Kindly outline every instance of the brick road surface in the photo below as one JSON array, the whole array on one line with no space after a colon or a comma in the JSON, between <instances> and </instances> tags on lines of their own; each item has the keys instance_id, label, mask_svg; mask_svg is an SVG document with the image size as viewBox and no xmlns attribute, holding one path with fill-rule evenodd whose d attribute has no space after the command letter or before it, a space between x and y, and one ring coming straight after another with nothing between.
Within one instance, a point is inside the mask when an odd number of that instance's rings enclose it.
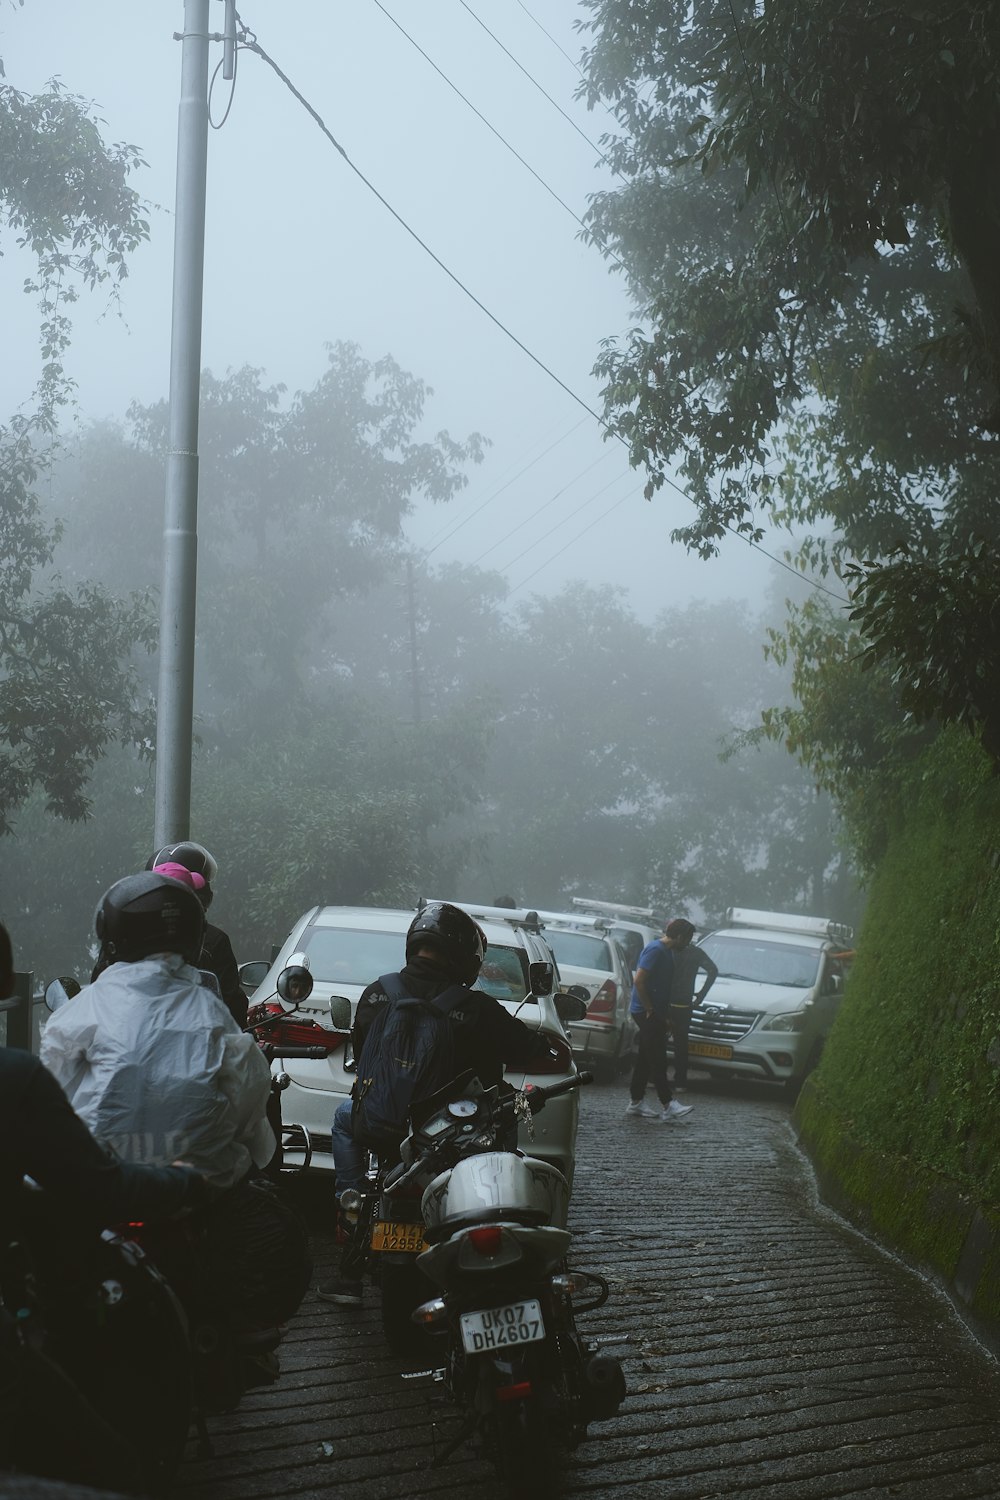
<instances>
[{"instance_id":1,"label":"brick road surface","mask_svg":"<svg viewBox=\"0 0 1000 1500\"><path fill-rule=\"evenodd\" d=\"M611 1280L611 1300L580 1324L622 1358L630 1393L617 1419L591 1427L591 1437L567 1460L562 1495L667 1500L961 1500L1000 1497L1000 1370L965 1333L940 1295L816 1204L809 1169L797 1150L784 1100L749 1087L706 1085L685 1096L696 1109L685 1126L622 1117L627 1094L621 1086L585 1090L571 1218L574 1265L599 1271ZM446 1438L454 1420L432 1382L402 1379L407 1368L384 1350L373 1293L362 1311L332 1307L309 1293L283 1347L281 1383L246 1397L238 1412L211 1421L215 1456L188 1458L174 1500L267 1500L286 1496L497 1500L506 1493L486 1463L465 1451L433 1470L432 1424ZM317 1277L329 1275L334 1259L328 1230L314 1207Z\"/></svg>"}]
</instances>

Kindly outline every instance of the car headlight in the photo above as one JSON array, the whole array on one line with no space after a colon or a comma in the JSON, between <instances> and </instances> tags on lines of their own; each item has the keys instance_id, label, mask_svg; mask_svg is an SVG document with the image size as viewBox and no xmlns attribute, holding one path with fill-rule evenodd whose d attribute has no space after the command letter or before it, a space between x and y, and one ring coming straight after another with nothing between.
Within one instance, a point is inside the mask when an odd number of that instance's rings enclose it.
<instances>
[{"instance_id":1,"label":"car headlight","mask_svg":"<svg viewBox=\"0 0 1000 1500\"><path fill-rule=\"evenodd\" d=\"M811 1008L807 1006L792 1012L778 1014L768 1017L760 1026L761 1031L775 1031L789 1033L798 1033L805 1029L810 1013Z\"/></svg>"}]
</instances>

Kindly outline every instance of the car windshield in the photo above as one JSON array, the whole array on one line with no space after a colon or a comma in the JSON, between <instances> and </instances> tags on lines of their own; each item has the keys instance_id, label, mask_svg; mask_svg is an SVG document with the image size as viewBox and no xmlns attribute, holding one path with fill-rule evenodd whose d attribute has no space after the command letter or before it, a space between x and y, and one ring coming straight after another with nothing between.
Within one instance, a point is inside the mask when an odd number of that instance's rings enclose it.
<instances>
[{"instance_id":1,"label":"car windshield","mask_svg":"<svg viewBox=\"0 0 1000 1500\"><path fill-rule=\"evenodd\" d=\"M590 933L546 928L545 937L559 964L588 968L608 973L612 972L612 961L606 940Z\"/></svg>"},{"instance_id":2,"label":"car windshield","mask_svg":"<svg viewBox=\"0 0 1000 1500\"><path fill-rule=\"evenodd\" d=\"M405 963L405 932L397 933L315 925L306 930L298 949L307 953L314 978L322 982L365 987L384 973L398 972ZM475 987L503 1001L523 1001L528 989L527 961L520 949L491 943Z\"/></svg>"},{"instance_id":3,"label":"car windshield","mask_svg":"<svg viewBox=\"0 0 1000 1500\"><path fill-rule=\"evenodd\" d=\"M490 942L479 976L473 988L484 991L499 1000L520 1002L525 998L528 988L527 959L519 948L503 946Z\"/></svg>"},{"instance_id":4,"label":"car windshield","mask_svg":"<svg viewBox=\"0 0 1000 1500\"><path fill-rule=\"evenodd\" d=\"M308 954L311 971L315 979L322 982L365 987L384 973L398 972L405 962L405 932L391 932L312 925L303 936L298 949Z\"/></svg>"},{"instance_id":5,"label":"car windshield","mask_svg":"<svg viewBox=\"0 0 1000 1500\"><path fill-rule=\"evenodd\" d=\"M703 950L717 965L721 977L738 979L759 983L802 989L809 989L816 983L821 955L817 950L800 946L733 936L709 936L702 943Z\"/></svg>"}]
</instances>

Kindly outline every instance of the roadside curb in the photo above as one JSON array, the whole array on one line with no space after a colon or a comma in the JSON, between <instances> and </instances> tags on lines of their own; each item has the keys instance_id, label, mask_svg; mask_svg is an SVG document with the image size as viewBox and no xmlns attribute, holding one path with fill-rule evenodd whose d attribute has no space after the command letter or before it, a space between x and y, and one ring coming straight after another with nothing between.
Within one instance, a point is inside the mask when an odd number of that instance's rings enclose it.
<instances>
[{"instance_id":1,"label":"roadside curb","mask_svg":"<svg viewBox=\"0 0 1000 1500\"><path fill-rule=\"evenodd\" d=\"M854 1136L851 1121L841 1114L816 1077L809 1077L804 1085L791 1118L800 1144L814 1167L822 1198L857 1227L888 1246L906 1262L943 1285L959 1313L978 1339L1000 1358L1000 1206L981 1203L953 1181L906 1157L890 1154Z\"/></svg>"}]
</instances>

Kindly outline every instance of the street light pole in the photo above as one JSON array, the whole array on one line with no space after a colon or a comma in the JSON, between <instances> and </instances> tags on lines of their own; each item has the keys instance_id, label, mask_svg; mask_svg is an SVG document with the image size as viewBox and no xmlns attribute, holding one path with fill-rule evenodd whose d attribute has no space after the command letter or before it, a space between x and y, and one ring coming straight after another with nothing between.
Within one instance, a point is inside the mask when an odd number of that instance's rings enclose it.
<instances>
[{"instance_id":1,"label":"street light pole","mask_svg":"<svg viewBox=\"0 0 1000 1500\"><path fill-rule=\"evenodd\" d=\"M166 468L156 753L154 849L190 836L191 769L197 556L198 446L208 127L209 0L185 0L181 89L179 105L169 407L169 432Z\"/></svg>"}]
</instances>

